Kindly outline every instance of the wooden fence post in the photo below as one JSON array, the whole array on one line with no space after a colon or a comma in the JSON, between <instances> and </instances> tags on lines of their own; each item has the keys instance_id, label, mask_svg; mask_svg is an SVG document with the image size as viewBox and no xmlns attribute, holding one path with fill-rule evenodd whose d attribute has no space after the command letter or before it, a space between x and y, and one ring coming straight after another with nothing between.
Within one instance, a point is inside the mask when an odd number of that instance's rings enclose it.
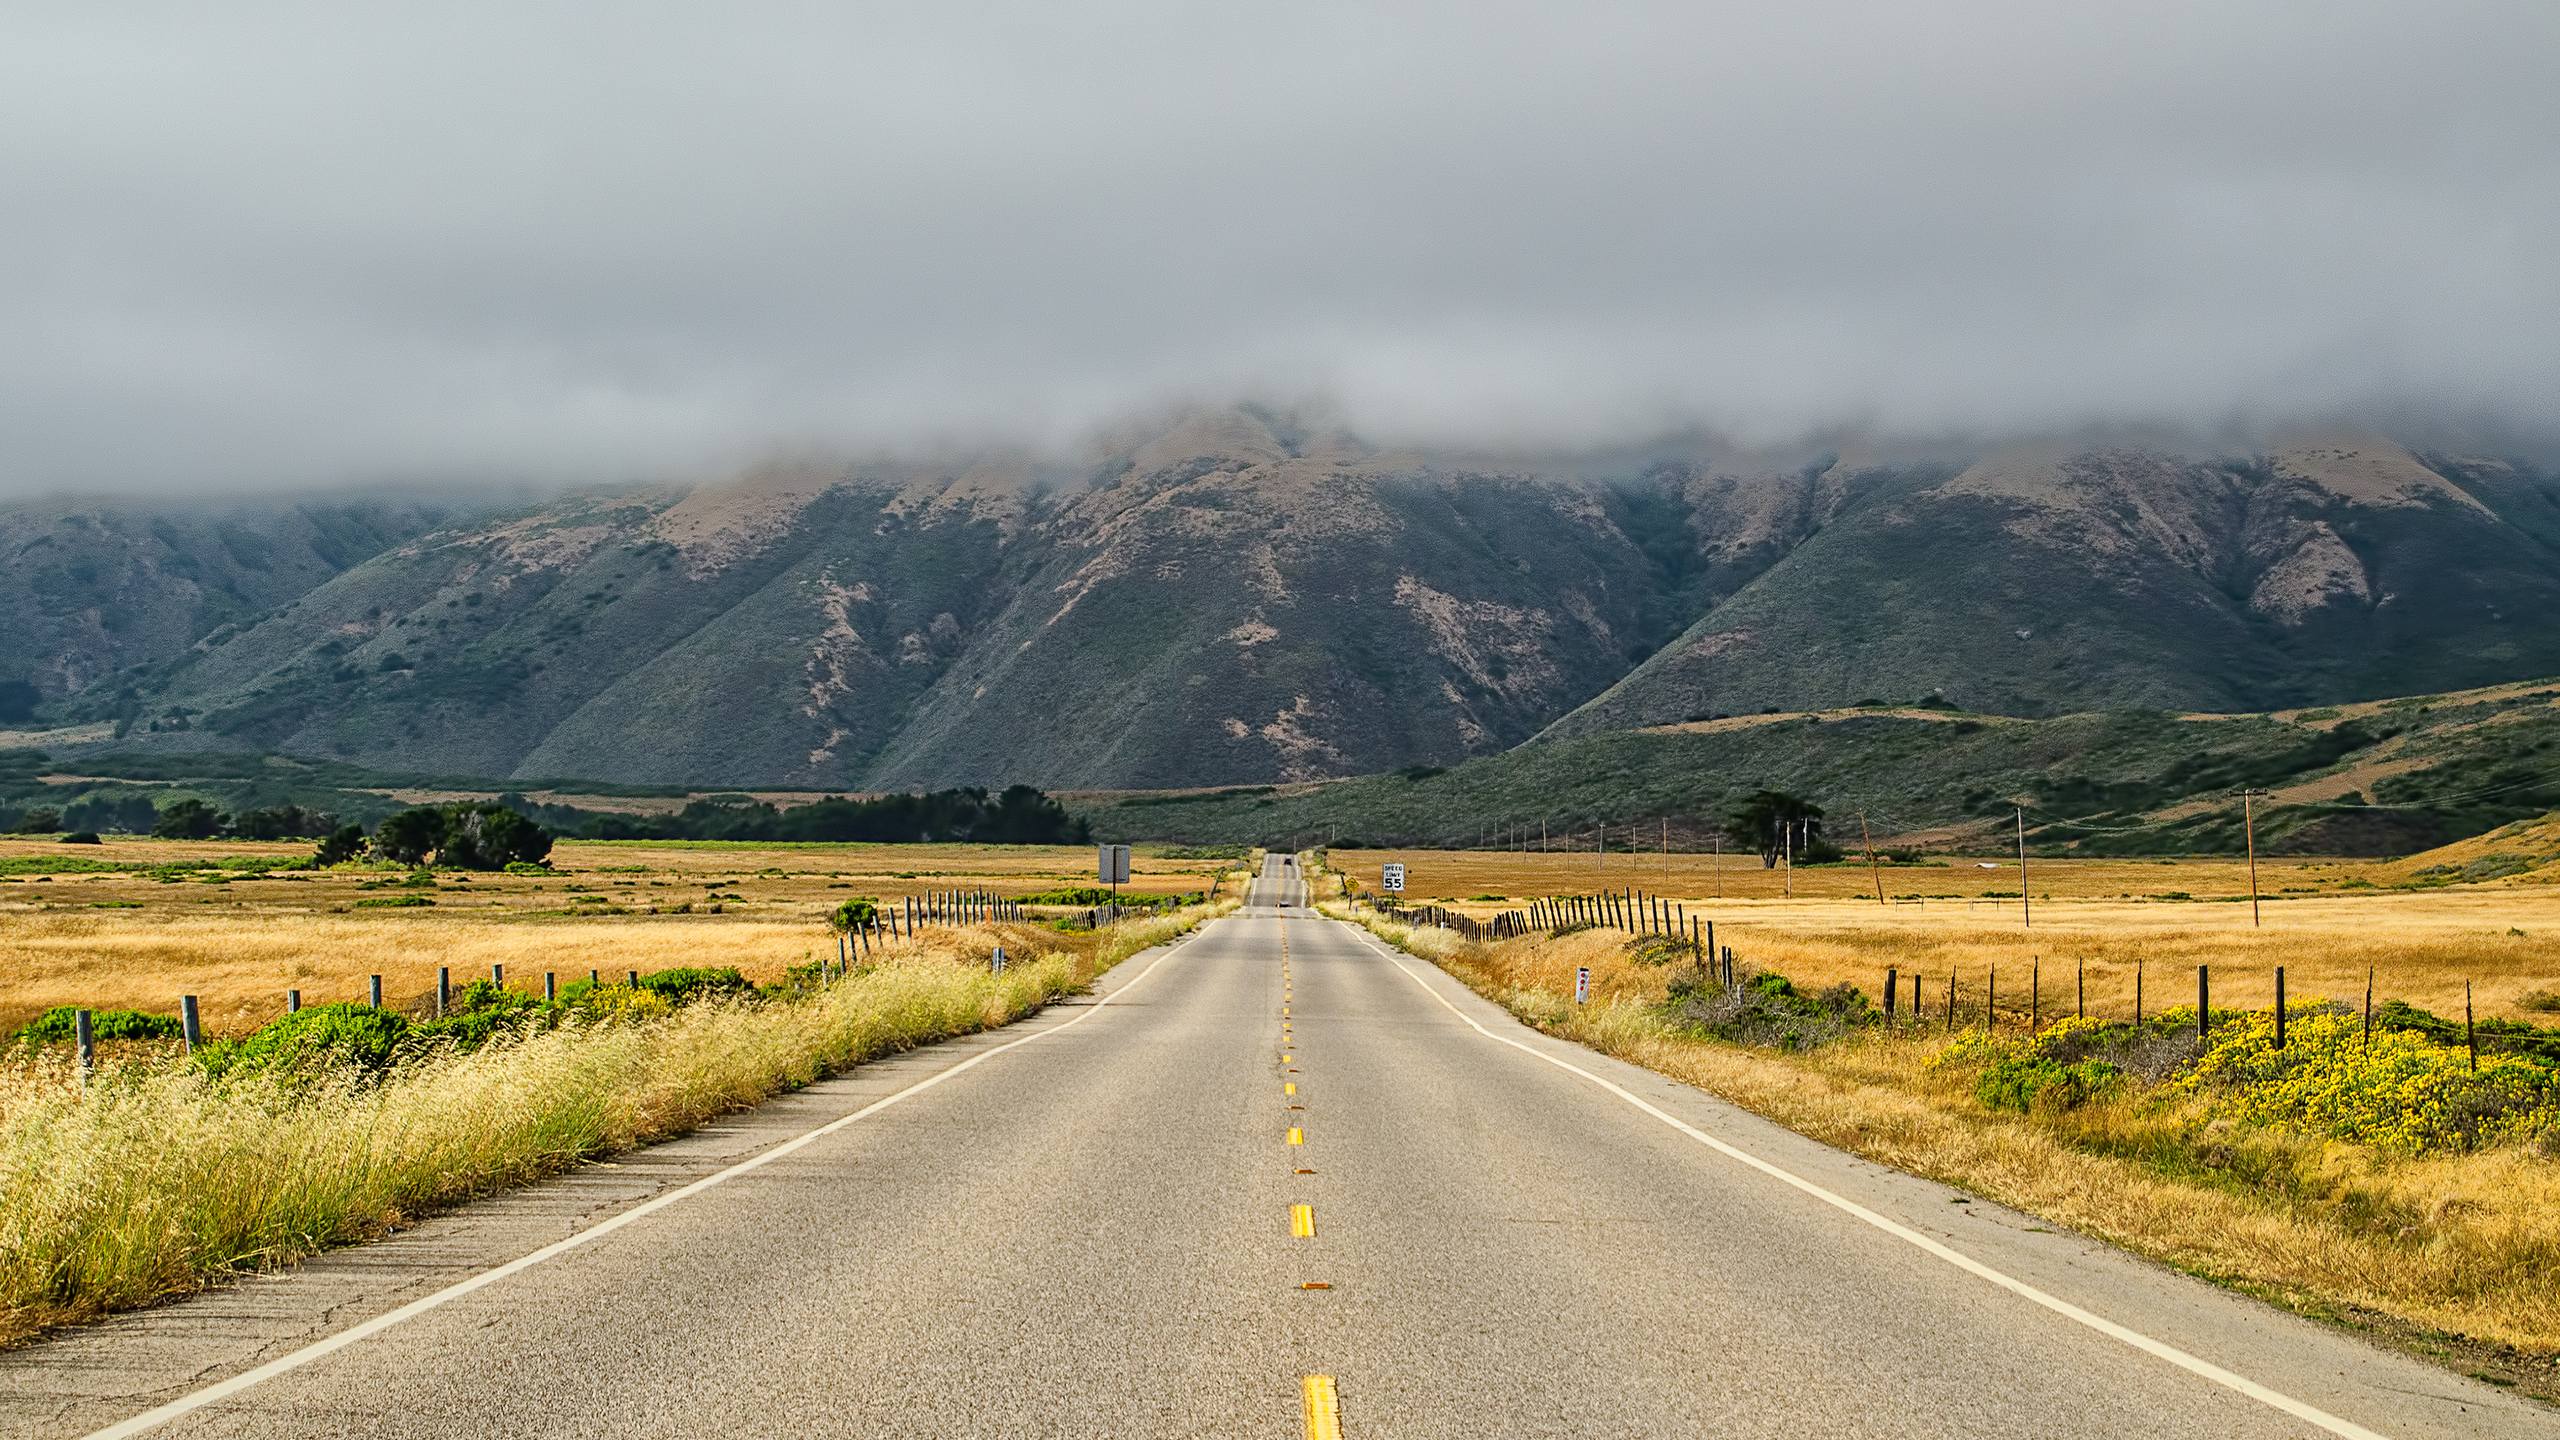
<instances>
[{"instance_id":1,"label":"wooden fence post","mask_svg":"<svg viewBox=\"0 0 2560 1440\"><path fill-rule=\"evenodd\" d=\"M85 1009L75 1011L74 1025L77 1062L81 1084L86 1089L95 1059L95 1040L92 1011Z\"/></svg>"},{"instance_id":2,"label":"wooden fence post","mask_svg":"<svg viewBox=\"0 0 2560 1440\"><path fill-rule=\"evenodd\" d=\"M378 1009L382 1008L382 976L377 973L369 976L369 1003L372 1008Z\"/></svg>"},{"instance_id":3,"label":"wooden fence post","mask_svg":"<svg viewBox=\"0 0 2560 1440\"><path fill-rule=\"evenodd\" d=\"M1884 1016L1887 1023L1891 1024L1895 1016L1897 992L1899 987L1898 972L1897 967L1888 967L1884 988Z\"/></svg>"},{"instance_id":4,"label":"wooden fence post","mask_svg":"<svg viewBox=\"0 0 2560 1440\"><path fill-rule=\"evenodd\" d=\"M181 996L180 1016L182 1036L187 1053L192 1054L202 1042L198 998L191 994Z\"/></svg>"},{"instance_id":5,"label":"wooden fence post","mask_svg":"<svg viewBox=\"0 0 2560 1440\"><path fill-rule=\"evenodd\" d=\"M2274 977L2275 997L2273 1048L2284 1048L2286 1041L2285 988L2285 967L2280 965L2275 967Z\"/></svg>"},{"instance_id":6,"label":"wooden fence post","mask_svg":"<svg viewBox=\"0 0 2560 1440\"><path fill-rule=\"evenodd\" d=\"M301 997L299 989L288 989L287 995L286 1014L297 1013L301 1007Z\"/></svg>"},{"instance_id":7,"label":"wooden fence post","mask_svg":"<svg viewBox=\"0 0 2560 1440\"><path fill-rule=\"evenodd\" d=\"M545 993L544 997L546 1002L557 1002L557 991L556 972L545 971Z\"/></svg>"},{"instance_id":8,"label":"wooden fence post","mask_svg":"<svg viewBox=\"0 0 2560 1440\"><path fill-rule=\"evenodd\" d=\"M2465 1032L2469 1069L2476 1074L2478 1062L2472 989L2472 981L2465 979Z\"/></svg>"},{"instance_id":9,"label":"wooden fence post","mask_svg":"<svg viewBox=\"0 0 2560 1440\"><path fill-rule=\"evenodd\" d=\"M450 1001L450 967L439 967L437 975L434 1016L440 1019L446 1015Z\"/></svg>"},{"instance_id":10,"label":"wooden fence post","mask_svg":"<svg viewBox=\"0 0 2560 1440\"><path fill-rule=\"evenodd\" d=\"M2197 968L2197 1034L2200 1041L2205 1040L2209 1033L2209 967L2200 963Z\"/></svg>"}]
</instances>

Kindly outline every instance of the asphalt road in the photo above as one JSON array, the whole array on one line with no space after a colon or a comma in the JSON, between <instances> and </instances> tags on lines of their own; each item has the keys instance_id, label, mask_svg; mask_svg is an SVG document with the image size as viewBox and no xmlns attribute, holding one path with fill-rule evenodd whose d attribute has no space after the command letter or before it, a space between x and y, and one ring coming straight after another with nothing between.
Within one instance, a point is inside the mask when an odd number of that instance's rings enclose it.
<instances>
[{"instance_id":1,"label":"asphalt road","mask_svg":"<svg viewBox=\"0 0 2560 1440\"><path fill-rule=\"evenodd\" d=\"M1273 861L1241 914L1116 969L1097 997L1005 1031L868 1067L707 1135L462 1212L388 1243L0 1357L0 1433L85 1434L145 1416L155 1433L257 1436L1293 1436L1500 1436L2560 1436L2559 1414L1921 1181L1849 1158L1652 1075L1526 1031L1437 972L1309 911L1294 872Z\"/></svg>"}]
</instances>

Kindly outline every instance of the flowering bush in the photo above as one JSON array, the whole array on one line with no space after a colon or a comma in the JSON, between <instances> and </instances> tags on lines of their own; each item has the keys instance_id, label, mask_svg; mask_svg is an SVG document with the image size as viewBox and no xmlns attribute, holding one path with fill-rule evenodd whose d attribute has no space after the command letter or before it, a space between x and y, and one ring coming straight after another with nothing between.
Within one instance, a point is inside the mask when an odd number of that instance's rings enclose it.
<instances>
[{"instance_id":1,"label":"flowering bush","mask_svg":"<svg viewBox=\"0 0 2560 1440\"><path fill-rule=\"evenodd\" d=\"M2410 1032L2378 1030L2367 1040L2352 1014L2315 1013L2290 1018L2286 1047L2275 1049L2272 1016L2253 1013L2220 1027L2206 1052L2168 1087L2171 1092L2203 1097L2242 1120L2298 1126L2343 1139L2410 1154L2528 1141L2560 1127L2560 1072L2514 1056L2484 1057L2474 1072L2465 1051Z\"/></svg>"}]
</instances>

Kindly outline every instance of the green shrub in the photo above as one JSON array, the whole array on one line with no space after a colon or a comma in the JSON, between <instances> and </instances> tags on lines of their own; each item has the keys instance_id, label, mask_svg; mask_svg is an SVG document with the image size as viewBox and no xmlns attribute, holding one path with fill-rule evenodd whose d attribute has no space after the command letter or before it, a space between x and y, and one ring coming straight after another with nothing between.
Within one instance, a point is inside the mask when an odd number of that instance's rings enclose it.
<instances>
[{"instance_id":1,"label":"green shrub","mask_svg":"<svg viewBox=\"0 0 2560 1440\"><path fill-rule=\"evenodd\" d=\"M1987 1107L2021 1112L2074 1110L2100 1095L2110 1093L2122 1086L2123 1070L2098 1058L2069 1061L2051 1059L2030 1047L2001 1055L1985 1067L1976 1080L1975 1095Z\"/></svg>"},{"instance_id":2,"label":"green shrub","mask_svg":"<svg viewBox=\"0 0 2560 1440\"><path fill-rule=\"evenodd\" d=\"M177 1016L127 1010L100 1010L92 1012L92 1032L95 1039L153 1039L174 1038L182 1032ZM54 1043L75 1039L77 1006L60 1006L48 1010L15 1032L17 1040L30 1043Z\"/></svg>"},{"instance_id":3,"label":"green shrub","mask_svg":"<svg viewBox=\"0 0 2560 1440\"><path fill-rule=\"evenodd\" d=\"M680 967L639 976L639 989L673 1003L684 1003L699 999L753 993L754 986L734 967Z\"/></svg>"},{"instance_id":4,"label":"green shrub","mask_svg":"<svg viewBox=\"0 0 2560 1440\"><path fill-rule=\"evenodd\" d=\"M62 836L59 843L86 845L96 845L103 844L100 835L94 831L73 831Z\"/></svg>"},{"instance_id":5,"label":"green shrub","mask_svg":"<svg viewBox=\"0 0 2560 1440\"><path fill-rule=\"evenodd\" d=\"M842 934L866 928L876 921L878 910L877 900L866 897L844 899L830 914L830 925L836 933Z\"/></svg>"},{"instance_id":6,"label":"green shrub","mask_svg":"<svg viewBox=\"0 0 2560 1440\"><path fill-rule=\"evenodd\" d=\"M511 860L504 867L504 873L519 875L547 876L555 873L546 863L521 860Z\"/></svg>"},{"instance_id":7,"label":"green shrub","mask_svg":"<svg viewBox=\"0 0 2560 1440\"><path fill-rule=\"evenodd\" d=\"M1797 990L1784 975L1771 971L1752 972L1730 992L1706 968L1692 964L1674 973L1669 986L1668 1018L1694 1031L1737 1042L1792 1050L1814 1047L1881 1019L1874 1006L1855 985L1841 984L1809 996Z\"/></svg>"},{"instance_id":8,"label":"green shrub","mask_svg":"<svg viewBox=\"0 0 2560 1440\"><path fill-rule=\"evenodd\" d=\"M314 1073L329 1069L350 1068L377 1075L390 1067L413 1026L396 1012L343 1002L309 1007L284 1015L237 1041L209 1043L199 1050L198 1059L207 1071L218 1076L238 1071L276 1069Z\"/></svg>"},{"instance_id":9,"label":"green shrub","mask_svg":"<svg viewBox=\"0 0 2560 1440\"><path fill-rule=\"evenodd\" d=\"M354 908L406 908L431 907L436 903L431 897L420 895L400 895L396 896L380 896L355 900L353 904Z\"/></svg>"}]
</instances>

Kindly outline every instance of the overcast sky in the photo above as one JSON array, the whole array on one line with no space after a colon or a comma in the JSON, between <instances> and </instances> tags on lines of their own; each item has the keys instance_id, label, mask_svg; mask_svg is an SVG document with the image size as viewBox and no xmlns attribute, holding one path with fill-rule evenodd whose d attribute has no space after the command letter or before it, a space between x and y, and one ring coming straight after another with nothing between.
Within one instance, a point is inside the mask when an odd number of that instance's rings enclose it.
<instances>
[{"instance_id":1,"label":"overcast sky","mask_svg":"<svg viewBox=\"0 0 2560 1440\"><path fill-rule=\"evenodd\" d=\"M55 4L0 7L0 491L689 473L785 445L908 445L979 433L1049 440L1165 400L1322 399L1382 435L1570 442L1695 422L1766 440L1832 424L1917 433L2407 410L2548 426L2560 373L2560 4L2337 0L1443 4L825 3Z\"/></svg>"}]
</instances>

